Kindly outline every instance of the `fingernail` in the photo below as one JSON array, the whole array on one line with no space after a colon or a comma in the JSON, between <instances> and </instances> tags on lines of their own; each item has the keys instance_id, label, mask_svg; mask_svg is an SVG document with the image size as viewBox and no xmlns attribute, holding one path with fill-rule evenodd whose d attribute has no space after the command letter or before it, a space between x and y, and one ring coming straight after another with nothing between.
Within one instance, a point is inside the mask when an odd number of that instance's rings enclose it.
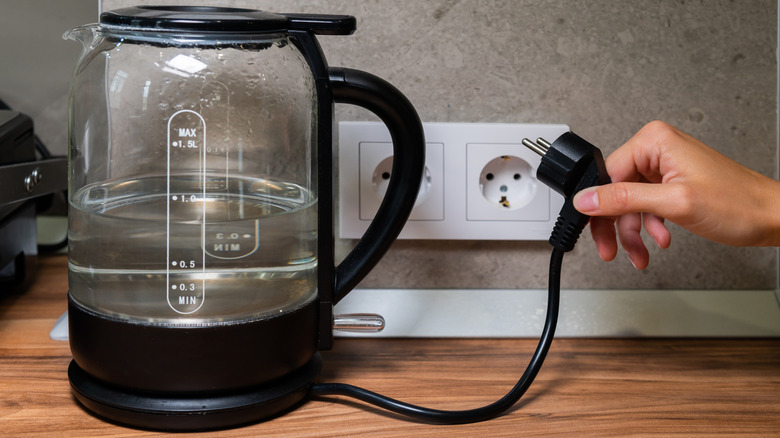
<instances>
[{"instance_id":1,"label":"fingernail","mask_svg":"<svg viewBox=\"0 0 780 438\"><path fill-rule=\"evenodd\" d=\"M636 263L633 258L632 255L627 253L628 258L631 263L635 269L639 270Z\"/></svg>"},{"instance_id":2,"label":"fingernail","mask_svg":"<svg viewBox=\"0 0 780 438\"><path fill-rule=\"evenodd\" d=\"M576 194L573 200L574 207L579 211L585 213L596 211L598 210L599 204L598 196L596 188L589 188L583 190Z\"/></svg>"}]
</instances>

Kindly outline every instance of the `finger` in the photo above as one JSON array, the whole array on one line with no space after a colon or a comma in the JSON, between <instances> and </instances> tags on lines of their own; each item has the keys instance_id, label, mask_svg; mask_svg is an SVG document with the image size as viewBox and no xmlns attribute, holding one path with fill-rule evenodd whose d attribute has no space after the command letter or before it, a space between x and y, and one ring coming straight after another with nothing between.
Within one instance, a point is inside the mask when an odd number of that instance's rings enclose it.
<instances>
[{"instance_id":1,"label":"finger","mask_svg":"<svg viewBox=\"0 0 780 438\"><path fill-rule=\"evenodd\" d=\"M641 215L637 213L622 215L617 221L618 236L621 244L629 259L636 269L643 270L649 265L649 253L642 240L641 235L641 228L642 226Z\"/></svg>"},{"instance_id":2,"label":"finger","mask_svg":"<svg viewBox=\"0 0 780 438\"><path fill-rule=\"evenodd\" d=\"M607 261L611 261L616 257L618 249L614 223L614 219L602 217L593 217L590 221L591 234L593 239L596 244L598 253L602 260Z\"/></svg>"},{"instance_id":3,"label":"finger","mask_svg":"<svg viewBox=\"0 0 780 438\"><path fill-rule=\"evenodd\" d=\"M690 194L690 190L681 184L672 183L664 184L636 183L627 183L623 182L591 187L576 194L573 200L575 208L582 213L592 216L620 216L631 213L651 213L677 223L687 218L694 202Z\"/></svg>"},{"instance_id":4,"label":"finger","mask_svg":"<svg viewBox=\"0 0 780 438\"><path fill-rule=\"evenodd\" d=\"M636 182L642 180L654 182L660 182L662 178L661 166L663 151L661 145L675 142L683 134L675 128L663 122L655 121L644 126L622 146L612 153L606 160L606 168L612 180L616 182Z\"/></svg>"},{"instance_id":5,"label":"finger","mask_svg":"<svg viewBox=\"0 0 780 438\"><path fill-rule=\"evenodd\" d=\"M671 234L665 225L663 218L651 214L647 213L643 215L643 224L648 233L654 240L659 247L664 249L668 248L671 242Z\"/></svg>"}]
</instances>

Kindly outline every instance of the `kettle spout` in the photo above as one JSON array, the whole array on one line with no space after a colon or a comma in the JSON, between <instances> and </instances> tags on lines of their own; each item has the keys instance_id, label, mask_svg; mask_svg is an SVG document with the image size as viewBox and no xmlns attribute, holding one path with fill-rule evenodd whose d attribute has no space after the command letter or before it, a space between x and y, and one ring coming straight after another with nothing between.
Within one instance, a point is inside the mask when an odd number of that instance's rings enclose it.
<instances>
[{"instance_id":1,"label":"kettle spout","mask_svg":"<svg viewBox=\"0 0 780 438\"><path fill-rule=\"evenodd\" d=\"M98 34L98 26L94 24L79 26L65 32L62 36L63 39L75 41L81 43L84 49L88 49L96 38Z\"/></svg>"}]
</instances>

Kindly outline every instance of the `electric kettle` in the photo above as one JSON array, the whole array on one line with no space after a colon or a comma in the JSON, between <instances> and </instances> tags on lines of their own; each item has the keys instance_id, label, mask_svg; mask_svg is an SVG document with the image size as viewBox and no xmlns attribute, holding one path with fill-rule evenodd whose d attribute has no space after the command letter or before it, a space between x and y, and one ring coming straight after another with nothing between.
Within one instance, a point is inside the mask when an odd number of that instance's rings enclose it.
<instances>
[{"instance_id":1,"label":"electric kettle","mask_svg":"<svg viewBox=\"0 0 780 438\"><path fill-rule=\"evenodd\" d=\"M305 400L322 364L318 352L332 347L333 308L375 265L398 235L414 204L424 168L424 139L421 122L409 101L385 80L361 71L328 66L315 35L349 35L356 29L354 16L277 14L248 9L206 7L140 6L101 13L99 23L75 28L63 35L84 45L72 78L69 108L69 325L73 359L67 372L76 398L89 410L112 421L154 429L210 429L252 422L278 414ZM386 123L393 137L394 159L389 188L375 220L353 250L337 267L334 262L332 147L334 102L354 104L370 109Z\"/></svg>"}]
</instances>

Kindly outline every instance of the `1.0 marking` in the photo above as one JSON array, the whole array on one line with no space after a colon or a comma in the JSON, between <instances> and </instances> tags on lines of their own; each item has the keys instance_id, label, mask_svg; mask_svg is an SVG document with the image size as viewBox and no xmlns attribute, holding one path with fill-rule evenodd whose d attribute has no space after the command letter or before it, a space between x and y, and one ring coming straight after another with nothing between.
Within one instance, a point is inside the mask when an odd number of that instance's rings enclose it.
<instances>
[{"instance_id":1,"label":"1.0 marking","mask_svg":"<svg viewBox=\"0 0 780 438\"><path fill-rule=\"evenodd\" d=\"M178 201L181 203L194 203L198 201L198 200L197 196L193 194L193 195L188 196L184 195L180 196L176 195L171 196L171 200L174 201Z\"/></svg>"}]
</instances>

